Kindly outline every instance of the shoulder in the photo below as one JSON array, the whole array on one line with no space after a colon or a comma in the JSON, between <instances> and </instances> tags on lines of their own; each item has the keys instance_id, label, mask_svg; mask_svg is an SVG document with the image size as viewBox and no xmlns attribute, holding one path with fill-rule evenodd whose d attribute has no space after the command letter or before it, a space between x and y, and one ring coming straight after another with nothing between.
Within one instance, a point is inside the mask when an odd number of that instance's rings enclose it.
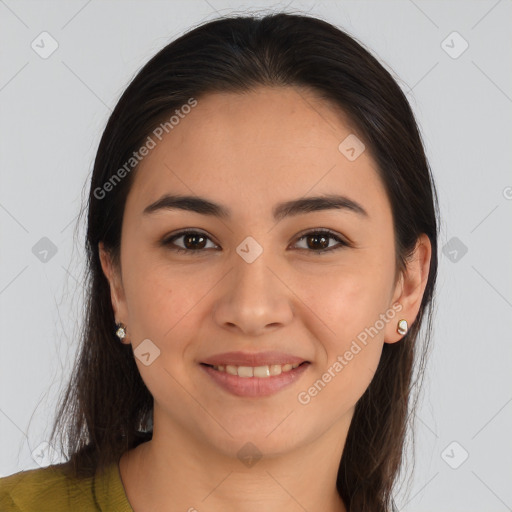
<instances>
[{"instance_id":1,"label":"shoulder","mask_svg":"<svg viewBox=\"0 0 512 512\"><path fill-rule=\"evenodd\" d=\"M0 511L5 512L56 512L70 510L73 505L95 506L91 491L92 479L85 479L78 481L70 479L64 472L64 464L56 464L47 467L22 471L0 479ZM80 510L88 510L88 508L81 508Z\"/></svg>"}]
</instances>

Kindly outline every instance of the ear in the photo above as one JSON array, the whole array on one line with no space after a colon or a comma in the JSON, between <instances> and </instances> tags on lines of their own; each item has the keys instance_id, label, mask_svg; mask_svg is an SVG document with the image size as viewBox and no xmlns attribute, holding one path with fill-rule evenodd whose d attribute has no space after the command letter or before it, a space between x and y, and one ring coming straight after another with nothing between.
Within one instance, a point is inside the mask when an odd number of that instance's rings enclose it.
<instances>
[{"instance_id":1,"label":"ear","mask_svg":"<svg viewBox=\"0 0 512 512\"><path fill-rule=\"evenodd\" d=\"M116 322L121 322L126 325L128 322L128 318L127 309L124 291L120 274L120 269L113 263L110 252L105 249L103 242L99 242L98 247L100 260L103 272L109 283L110 287L111 300ZM127 343L126 338L121 342Z\"/></svg>"},{"instance_id":2,"label":"ear","mask_svg":"<svg viewBox=\"0 0 512 512\"><path fill-rule=\"evenodd\" d=\"M391 321L386 324L384 343L394 343L401 340L404 335L397 333L397 325L399 320L405 319L410 327L416 318L421 304L428 278L431 256L431 245L430 240L427 235L423 233L419 236L413 253L408 259L406 265L406 269L401 273L394 290L392 303L393 309L397 308L397 303L403 307Z\"/></svg>"}]
</instances>

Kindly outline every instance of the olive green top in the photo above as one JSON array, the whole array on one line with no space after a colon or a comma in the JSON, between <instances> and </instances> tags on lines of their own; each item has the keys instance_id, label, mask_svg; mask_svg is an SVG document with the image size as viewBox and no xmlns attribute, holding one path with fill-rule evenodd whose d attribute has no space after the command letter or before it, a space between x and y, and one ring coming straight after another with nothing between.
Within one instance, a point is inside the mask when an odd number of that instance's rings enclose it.
<instances>
[{"instance_id":1,"label":"olive green top","mask_svg":"<svg viewBox=\"0 0 512 512\"><path fill-rule=\"evenodd\" d=\"M22 471L0 479L0 512L7 512L98 512L133 512L123 487L118 464L114 463L103 472L99 472L93 477L77 480L72 479L62 471L63 464L56 464L41 468Z\"/></svg>"}]
</instances>

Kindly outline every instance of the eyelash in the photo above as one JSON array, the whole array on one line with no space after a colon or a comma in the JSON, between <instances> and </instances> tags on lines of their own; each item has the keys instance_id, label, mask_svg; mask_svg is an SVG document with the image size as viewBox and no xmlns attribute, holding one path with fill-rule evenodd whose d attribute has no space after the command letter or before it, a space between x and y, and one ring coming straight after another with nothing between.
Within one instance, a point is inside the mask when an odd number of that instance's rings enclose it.
<instances>
[{"instance_id":1,"label":"eyelash","mask_svg":"<svg viewBox=\"0 0 512 512\"><path fill-rule=\"evenodd\" d=\"M322 235L334 239L340 243L338 245L330 248L317 250L300 248L299 250L301 250L317 254L323 254L337 250L346 247L353 247L350 243L344 240L330 230L326 229L317 229L308 231L299 235L296 242L298 242L310 235ZM211 240L204 232L189 230L187 231L182 231L162 241L162 245L167 246L174 245L173 241L186 235L201 235L210 240ZM177 253L183 254L187 253L195 256L200 255L206 251L206 249L191 250L178 247L169 247Z\"/></svg>"}]
</instances>

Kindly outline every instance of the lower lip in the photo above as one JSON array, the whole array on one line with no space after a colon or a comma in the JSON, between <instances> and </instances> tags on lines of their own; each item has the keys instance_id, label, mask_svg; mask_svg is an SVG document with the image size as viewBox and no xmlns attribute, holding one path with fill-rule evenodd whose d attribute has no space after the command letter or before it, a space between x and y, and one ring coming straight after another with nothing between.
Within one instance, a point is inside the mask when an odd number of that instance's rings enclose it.
<instances>
[{"instance_id":1,"label":"lower lip","mask_svg":"<svg viewBox=\"0 0 512 512\"><path fill-rule=\"evenodd\" d=\"M216 370L212 367L200 364L201 368L221 387L225 390L236 396L251 397L263 397L272 395L276 393L295 382L308 368L310 364L306 362L298 367L287 372L284 372L277 376L272 376L264 378L252 377L241 377Z\"/></svg>"}]
</instances>

